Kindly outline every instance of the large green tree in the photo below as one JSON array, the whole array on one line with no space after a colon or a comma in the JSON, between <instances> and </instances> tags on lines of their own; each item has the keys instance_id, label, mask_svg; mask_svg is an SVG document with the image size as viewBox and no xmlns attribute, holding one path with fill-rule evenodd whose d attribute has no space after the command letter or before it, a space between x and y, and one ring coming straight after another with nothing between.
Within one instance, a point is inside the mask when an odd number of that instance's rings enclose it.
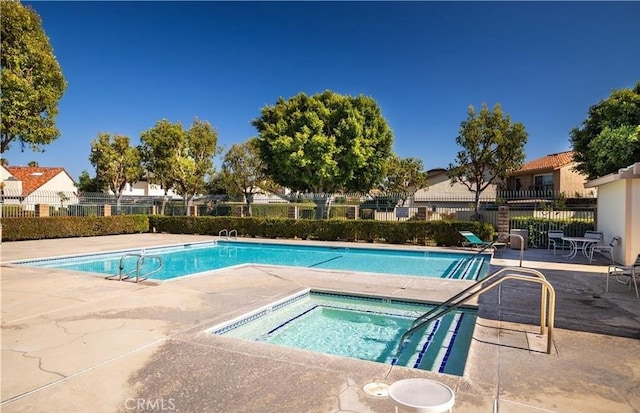
<instances>
[{"instance_id":1,"label":"large green tree","mask_svg":"<svg viewBox=\"0 0 640 413\"><path fill-rule=\"evenodd\" d=\"M524 147L527 141L528 135L523 124L519 122L512 123L510 116L504 114L500 105L496 104L492 111L484 103L480 111L477 115L474 106L469 106L467 119L461 123L459 134L456 138L456 142L462 149L458 152L455 163L449 165L448 175L452 185L457 182L463 184L467 189L475 194L475 214L477 218L480 206L480 194L492 183L504 183L509 175L510 171L520 168L525 158Z\"/></svg>"},{"instance_id":2,"label":"large green tree","mask_svg":"<svg viewBox=\"0 0 640 413\"><path fill-rule=\"evenodd\" d=\"M287 100L280 97L274 105L264 107L261 111L261 116L252 122L257 129L260 153L264 160L267 173L275 183L299 192L313 193L317 205L316 218L328 217L332 194L338 191L351 191L366 192L379 185L383 177L385 163L391 152L393 134L374 99L361 95L356 97L340 95L330 91L310 96L301 93Z\"/></svg>"},{"instance_id":3,"label":"large green tree","mask_svg":"<svg viewBox=\"0 0 640 413\"><path fill-rule=\"evenodd\" d=\"M238 195L243 196L246 206L245 210L248 216L252 216L252 205L254 196L257 190L264 189L272 189L273 185L266 173L264 162L259 153L258 142L256 138L252 138L241 144L233 144L225 154L223 160L221 177L223 184L231 196Z\"/></svg>"},{"instance_id":4,"label":"large green tree","mask_svg":"<svg viewBox=\"0 0 640 413\"><path fill-rule=\"evenodd\" d=\"M195 119L185 135L185 139L174 142L174 153L172 169L172 173L177 193L183 197L185 209L185 214L189 215L193 199L196 195L205 191L206 187L206 179L214 173L213 157L221 152L217 144L218 136L217 132L209 122Z\"/></svg>"},{"instance_id":5,"label":"large green tree","mask_svg":"<svg viewBox=\"0 0 640 413\"><path fill-rule=\"evenodd\" d=\"M582 126L574 128L570 131L570 139L574 152L574 159L577 163L576 170L585 173L590 179L616 172L620 169L640 161L640 80L633 89L624 89L614 90L609 97L590 107L587 118L582 122Z\"/></svg>"},{"instance_id":6,"label":"large green tree","mask_svg":"<svg viewBox=\"0 0 640 413\"><path fill-rule=\"evenodd\" d=\"M382 188L386 191L391 192L398 195L402 201L403 206L407 199L418 190L427 186L427 173L424 169L424 165L422 160L415 158L401 158L394 154L389 159L387 163L386 176Z\"/></svg>"},{"instance_id":7,"label":"large green tree","mask_svg":"<svg viewBox=\"0 0 640 413\"><path fill-rule=\"evenodd\" d=\"M78 179L78 183L76 184L78 191L83 192L100 192L98 186L98 182L97 178L91 178L87 170L83 170L80 174Z\"/></svg>"},{"instance_id":8,"label":"large green tree","mask_svg":"<svg viewBox=\"0 0 640 413\"><path fill-rule=\"evenodd\" d=\"M182 156L181 149L187 146L187 133L180 122L172 123L165 119L159 121L151 128L141 134L140 138L141 142L140 149L143 165L147 179L149 183L159 184L163 188L164 194L160 213L164 214L168 198L168 191L174 188L176 180L175 178L174 167L179 158Z\"/></svg>"},{"instance_id":9,"label":"large green tree","mask_svg":"<svg viewBox=\"0 0 640 413\"><path fill-rule=\"evenodd\" d=\"M42 28L41 19L33 9L23 6L19 1L4 0L0 2L0 30L1 34L0 59L1 120L0 125L0 155L8 150L12 142L19 142L23 150L26 146L35 151L41 151L41 146L51 143L61 135L55 122L58 111L58 103L66 88L67 84L47 36Z\"/></svg>"},{"instance_id":10,"label":"large green tree","mask_svg":"<svg viewBox=\"0 0 640 413\"><path fill-rule=\"evenodd\" d=\"M117 199L117 208L119 212L121 198L127 183L132 184L138 181L142 176L141 156L138 149L131 146L129 137L116 134L112 135L108 133L99 133L98 137L91 142L91 153L89 160L96 170L96 177L100 191L107 188L115 194Z\"/></svg>"}]
</instances>

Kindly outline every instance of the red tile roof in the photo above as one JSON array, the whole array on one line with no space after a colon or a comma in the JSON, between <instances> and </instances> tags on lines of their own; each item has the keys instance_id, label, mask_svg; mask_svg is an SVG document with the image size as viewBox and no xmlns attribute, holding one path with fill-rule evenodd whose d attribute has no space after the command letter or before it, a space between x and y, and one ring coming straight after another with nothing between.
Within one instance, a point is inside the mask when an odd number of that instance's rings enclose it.
<instances>
[{"instance_id":1,"label":"red tile roof","mask_svg":"<svg viewBox=\"0 0 640 413\"><path fill-rule=\"evenodd\" d=\"M27 196L53 178L61 173L66 173L65 169L60 167L35 167L13 166L7 166L6 169L16 178L22 182L22 195Z\"/></svg>"},{"instance_id":2,"label":"red tile roof","mask_svg":"<svg viewBox=\"0 0 640 413\"><path fill-rule=\"evenodd\" d=\"M525 172L544 171L553 171L573 162L573 150L564 152L552 154L533 160L522 165L523 166L514 173L516 174L521 174Z\"/></svg>"}]
</instances>

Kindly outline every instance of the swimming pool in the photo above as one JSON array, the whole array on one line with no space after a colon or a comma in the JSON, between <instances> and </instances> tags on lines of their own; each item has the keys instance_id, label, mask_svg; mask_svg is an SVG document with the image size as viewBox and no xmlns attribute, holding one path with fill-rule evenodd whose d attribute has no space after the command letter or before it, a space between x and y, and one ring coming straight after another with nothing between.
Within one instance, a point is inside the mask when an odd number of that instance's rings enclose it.
<instances>
[{"instance_id":1,"label":"swimming pool","mask_svg":"<svg viewBox=\"0 0 640 413\"><path fill-rule=\"evenodd\" d=\"M460 308L416 331L398 352L398 344L404 332L411 328L414 320L434 306L415 302L388 298L355 296L313 291L305 291L206 330L211 334L224 335L329 354L456 375L463 374L477 313L474 309Z\"/></svg>"},{"instance_id":2,"label":"swimming pool","mask_svg":"<svg viewBox=\"0 0 640 413\"><path fill-rule=\"evenodd\" d=\"M475 280L485 275L488 270L490 255L422 250L407 250L380 248L317 246L276 243L223 241L216 241L132 250L123 250L106 253L16 261L11 264L70 270L108 275L118 274L121 261L126 274L136 270L137 254L147 257L162 257L162 265L159 271L150 275L152 279L164 280L224 268L247 264L288 266L308 268L430 277ZM159 266L157 260L146 259L141 261L140 274L149 273Z\"/></svg>"}]
</instances>

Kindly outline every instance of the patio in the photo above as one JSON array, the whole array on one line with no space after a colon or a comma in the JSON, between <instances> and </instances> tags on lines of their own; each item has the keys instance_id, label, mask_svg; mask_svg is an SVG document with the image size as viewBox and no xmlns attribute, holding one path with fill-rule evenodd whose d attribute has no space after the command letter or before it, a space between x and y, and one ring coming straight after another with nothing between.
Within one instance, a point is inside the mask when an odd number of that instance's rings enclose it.
<instances>
[{"instance_id":1,"label":"patio","mask_svg":"<svg viewBox=\"0 0 640 413\"><path fill-rule=\"evenodd\" d=\"M546 250L527 249L524 255L524 266L541 270L556 290L556 327L552 355L544 354L538 334L539 287L508 281L500 291L493 289L479 298L479 316L464 376L460 377L302 351L293 351L274 346L201 333L206 328L307 287L312 288L444 301L469 283L438 279L371 275L253 266L162 282L127 283L58 270L17 268L3 263L1 279L2 317L2 364L1 407L3 412L87 412L175 411L194 412L394 412L391 399L367 395L362 387L371 382L391 383L407 377L430 378L446 384L456 392L455 412L640 412L640 302L626 286L612 281L611 291L603 296L607 258L601 257L591 266L583 256L570 260ZM76 253L199 241L210 237L163 234L138 234L117 236L2 243L2 261ZM518 265L519 250L504 249L492 261L493 268Z\"/></svg>"}]
</instances>

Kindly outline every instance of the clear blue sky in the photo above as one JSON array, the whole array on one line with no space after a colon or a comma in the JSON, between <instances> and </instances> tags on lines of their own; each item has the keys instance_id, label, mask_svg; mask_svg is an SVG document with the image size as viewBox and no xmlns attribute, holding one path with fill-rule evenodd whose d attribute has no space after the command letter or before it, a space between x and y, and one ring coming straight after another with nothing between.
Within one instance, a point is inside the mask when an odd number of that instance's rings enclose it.
<instances>
[{"instance_id":1,"label":"clear blue sky","mask_svg":"<svg viewBox=\"0 0 640 413\"><path fill-rule=\"evenodd\" d=\"M219 143L227 147L257 134L251 123L263 106L275 103L278 97L288 98L300 92L313 94L329 89L342 94L371 96L376 100L394 132L394 151L402 157L419 157L427 169L447 167L459 149L454 142L469 105L500 104L513 121L523 122L529 134L526 150L527 160L570 149L569 130L586 119L588 107L609 96L611 90L632 87L640 78L640 2L184 2L26 2L39 13L69 86L60 104L58 125L63 135L42 153L22 152L16 143L4 154L11 165L24 165L33 160L44 166L62 166L76 179L82 170L96 174L88 160L91 140L100 132L125 134L137 145L140 133L163 118L189 125L195 117L209 121L219 131Z\"/></svg>"}]
</instances>

